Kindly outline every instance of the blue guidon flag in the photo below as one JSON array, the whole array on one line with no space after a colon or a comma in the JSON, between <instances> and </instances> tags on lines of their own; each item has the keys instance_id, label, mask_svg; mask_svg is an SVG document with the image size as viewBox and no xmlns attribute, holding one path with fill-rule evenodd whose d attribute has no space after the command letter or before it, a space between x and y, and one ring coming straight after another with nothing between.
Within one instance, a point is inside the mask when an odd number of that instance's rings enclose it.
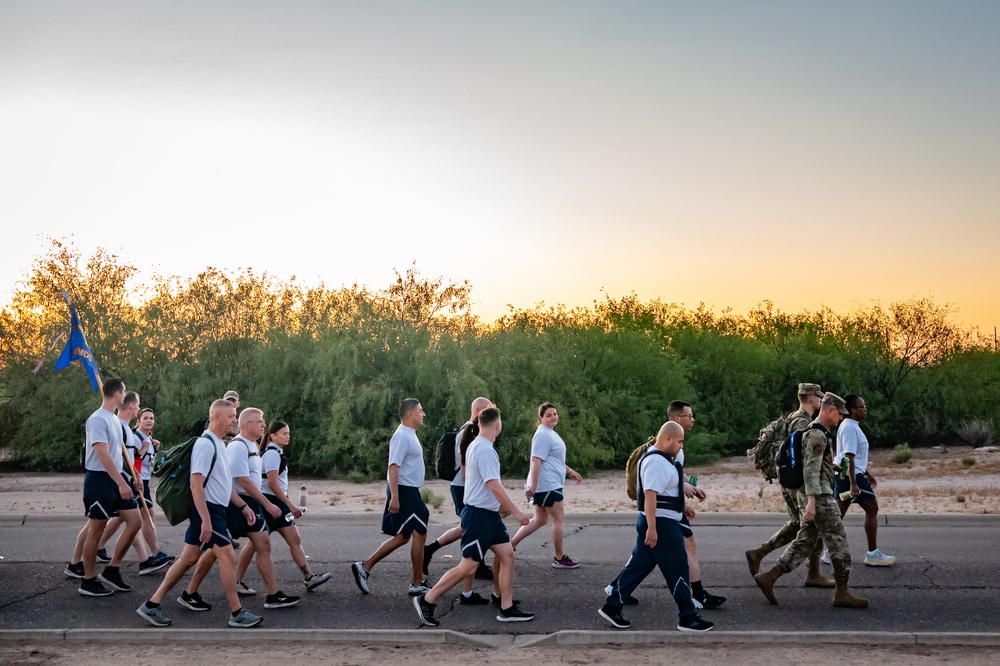
<instances>
[{"instance_id":1,"label":"blue guidon flag","mask_svg":"<svg viewBox=\"0 0 1000 666\"><path fill-rule=\"evenodd\" d=\"M87 343L81 326L79 317L75 308L71 303L68 293L64 290L62 294L68 305L71 317L71 331L69 339L52 371L57 371L67 367L75 360L79 360L87 372L95 392L100 391L101 383L99 371L92 352Z\"/></svg>"}]
</instances>

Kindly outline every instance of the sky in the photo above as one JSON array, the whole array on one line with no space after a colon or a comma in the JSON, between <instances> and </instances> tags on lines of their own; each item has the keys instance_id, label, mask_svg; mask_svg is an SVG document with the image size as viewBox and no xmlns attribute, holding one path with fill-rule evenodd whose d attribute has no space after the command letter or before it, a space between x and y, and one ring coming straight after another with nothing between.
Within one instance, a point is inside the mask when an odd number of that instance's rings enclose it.
<instances>
[{"instance_id":1,"label":"sky","mask_svg":"<svg viewBox=\"0 0 1000 666\"><path fill-rule=\"evenodd\" d=\"M248 267L307 284L387 286L414 262L424 276L471 281L474 312L487 320L539 302L576 306L635 293L641 298L745 312L767 298L784 310L837 310L924 296L959 307L959 319L990 334L1000 321L1000 38L1000 2L965 0L693 2L459 2L2 1L0 11L0 304L6 303L50 238L69 237L85 256L102 246L141 268L140 280L157 274L193 277L208 266L236 270Z\"/></svg>"}]
</instances>

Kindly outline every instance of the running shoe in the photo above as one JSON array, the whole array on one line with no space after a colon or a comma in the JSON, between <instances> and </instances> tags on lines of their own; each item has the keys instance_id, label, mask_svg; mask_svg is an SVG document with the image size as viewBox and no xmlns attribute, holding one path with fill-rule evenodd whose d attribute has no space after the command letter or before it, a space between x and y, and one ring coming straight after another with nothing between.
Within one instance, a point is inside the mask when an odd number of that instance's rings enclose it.
<instances>
[{"instance_id":1,"label":"running shoe","mask_svg":"<svg viewBox=\"0 0 1000 666\"><path fill-rule=\"evenodd\" d=\"M876 550L867 552L864 560L864 564L870 566L889 566L893 565L896 559L894 556L884 554L878 549L874 549Z\"/></svg>"},{"instance_id":2,"label":"running shoe","mask_svg":"<svg viewBox=\"0 0 1000 666\"><path fill-rule=\"evenodd\" d=\"M364 570L362 562L356 562L351 565L351 570L356 584L363 594L370 594L368 579L370 577L370 573Z\"/></svg>"},{"instance_id":3,"label":"running shoe","mask_svg":"<svg viewBox=\"0 0 1000 666\"><path fill-rule=\"evenodd\" d=\"M78 590L78 593L84 596L99 597L109 596L113 594L114 591L106 587L96 578L92 579L83 579Z\"/></svg>"},{"instance_id":4,"label":"running shoe","mask_svg":"<svg viewBox=\"0 0 1000 666\"><path fill-rule=\"evenodd\" d=\"M171 620L164 615L161 605L154 608L149 607L148 603L144 603L135 611L138 615L154 626L161 627L165 627L171 625Z\"/></svg>"},{"instance_id":5,"label":"running shoe","mask_svg":"<svg viewBox=\"0 0 1000 666\"><path fill-rule=\"evenodd\" d=\"M631 627L631 622L625 619L622 615L622 609L613 607L606 604L598 611L598 614L616 628L621 629L625 629Z\"/></svg>"},{"instance_id":6,"label":"running shoe","mask_svg":"<svg viewBox=\"0 0 1000 666\"><path fill-rule=\"evenodd\" d=\"M682 632L697 633L709 631L714 627L714 623L703 619L696 615L686 618L680 620L677 629Z\"/></svg>"},{"instance_id":7,"label":"running shoe","mask_svg":"<svg viewBox=\"0 0 1000 666\"><path fill-rule=\"evenodd\" d=\"M139 575L147 575L155 572L167 567L170 563L170 561L156 559L153 555L144 562L139 562Z\"/></svg>"},{"instance_id":8,"label":"running shoe","mask_svg":"<svg viewBox=\"0 0 1000 666\"><path fill-rule=\"evenodd\" d=\"M263 617L254 614L248 611L243 607L235 614L231 614L228 621L228 626L236 628L250 628L258 625L263 621Z\"/></svg>"},{"instance_id":9,"label":"running shoe","mask_svg":"<svg viewBox=\"0 0 1000 666\"><path fill-rule=\"evenodd\" d=\"M821 557L821 562L828 565L832 564L832 560L830 558L829 551L824 548Z\"/></svg>"},{"instance_id":10,"label":"running shoe","mask_svg":"<svg viewBox=\"0 0 1000 666\"><path fill-rule=\"evenodd\" d=\"M205 602L198 592L190 594L182 590L182 594L177 598L177 602L190 610L199 612L210 611L212 607L209 603Z\"/></svg>"},{"instance_id":11,"label":"running shoe","mask_svg":"<svg viewBox=\"0 0 1000 666\"><path fill-rule=\"evenodd\" d=\"M108 554L105 548L102 548L97 551L96 560L101 563L107 563L111 562L111 558Z\"/></svg>"},{"instance_id":12,"label":"running shoe","mask_svg":"<svg viewBox=\"0 0 1000 666\"><path fill-rule=\"evenodd\" d=\"M728 598L711 594L705 591L695 599L693 594L692 596L696 603L696 607L710 610L720 608Z\"/></svg>"},{"instance_id":13,"label":"running shoe","mask_svg":"<svg viewBox=\"0 0 1000 666\"><path fill-rule=\"evenodd\" d=\"M237 582L237 592L239 596L255 596L257 593L257 591L249 587L244 581L241 580Z\"/></svg>"},{"instance_id":14,"label":"running shoe","mask_svg":"<svg viewBox=\"0 0 1000 666\"><path fill-rule=\"evenodd\" d=\"M107 567L102 573L97 576L99 580L116 591L123 592L131 591L132 587L124 582L119 571L117 569L111 570L111 567Z\"/></svg>"},{"instance_id":15,"label":"running shoe","mask_svg":"<svg viewBox=\"0 0 1000 666\"><path fill-rule=\"evenodd\" d=\"M322 574L314 574L302 582L309 593L329 580L331 576L330 572Z\"/></svg>"},{"instance_id":16,"label":"running shoe","mask_svg":"<svg viewBox=\"0 0 1000 666\"><path fill-rule=\"evenodd\" d=\"M514 603L507 609L501 608L497 616L497 620L501 622L523 622L530 621L534 619L533 613L522 610L518 604Z\"/></svg>"},{"instance_id":17,"label":"running shoe","mask_svg":"<svg viewBox=\"0 0 1000 666\"><path fill-rule=\"evenodd\" d=\"M301 597L285 595L279 590L275 595L266 595L263 607L266 609L274 609L290 607L296 605L299 601Z\"/></svg>"},{"instance_id":18,"label":"running shoe","mask_svg":"<svg viewBox=\"0 0 1000 666\"><path fill-rule=\"evenodd\" d=\"M431 586L426 579L415 585L411 583L409 586L409 590L408 592L409 596L414 597L423 594L425 594L431 590Z\"/></svg>"},{"instance_id":19,"label":"running shoe","mask_svg":"<svg viewBox=\"0 0 1000 666\"><path fill-rule=\"evenodd\" d=\"M85 575L84 567L82 562L77 563L68 563L64 570L64 574L69 577L79 579L83 579Z\"/></svg>"},{"instance_id":20,"label":"running shoe","mask_svg":"<svg viewBox=\"0 0 1000 666\"><path fill-rule=\"evenodd\" d=\"M435 604L431 604L425 601L425 594L422 593L417 596L413 597L413 604L423 625L435 627L439 625L439 621L434 616Z\"/></svg>"},{"instance_id":21,"label":"running shoe","mask_svg":"<svg viewBox=\"0 0 1000 666\"><path fill-rule=\"evenodd\" d=\"M551 566L558 569L574 569L579 567L580 563L573 560L566 555L565 555L560 559L553 558Z\"/></svg>"},{"instance_id":22,"label":"running shoe","mask_svg":"<svg viewBox=\"0 0 1000 666\"><path fill-rule=\"evenodd\" d=\"M476 592L472 592L470 596L460 595L459 601L460 605L487 605L491 602Z\"/></svg>"}]
</instances>

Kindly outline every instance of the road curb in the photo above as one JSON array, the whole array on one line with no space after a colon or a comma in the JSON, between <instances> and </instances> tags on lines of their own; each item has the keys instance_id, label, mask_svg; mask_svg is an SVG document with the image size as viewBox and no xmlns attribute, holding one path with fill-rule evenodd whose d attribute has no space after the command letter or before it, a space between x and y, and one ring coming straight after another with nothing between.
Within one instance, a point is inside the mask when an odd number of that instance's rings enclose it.
<instances>
[{"instance_id":1,"label":"road curb","mask_svg":"<svg viewBox=\"0 0 1000 666\"><path fill-rule=\"evenodd\" d=\"M302 642L413 644L452 644L486 648L514 647L521 648L567 645L648 645L681 643L749 645L770 644L891 645L958 646L1000 646L1000 633L896 632L791 632L785 633L763 632L715 631L699 634L682 633L677 631L595 631L567 630L544 635L530 634L512 636L491 634L477 635L447 630L422 629L418 630L253 629L249 630L220 629L88 628L84 629L48 629L0 630L0 641L109 640L132 640L172 642L183 641L244 642L250 634L256 640Z\"/></svg>"}]
</instances>

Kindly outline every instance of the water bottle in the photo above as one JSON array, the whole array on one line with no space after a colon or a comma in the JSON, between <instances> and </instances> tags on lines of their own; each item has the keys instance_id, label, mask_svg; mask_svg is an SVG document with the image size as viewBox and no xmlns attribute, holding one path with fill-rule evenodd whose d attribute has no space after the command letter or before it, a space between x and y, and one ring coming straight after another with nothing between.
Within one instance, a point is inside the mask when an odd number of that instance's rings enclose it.
<instances>
[{"instance_id":1,"label":"water bottle","mask_svg":"<svg viewBox=\"0 0 1000 666\"><path fill-rule=\"evenodd\" d=\"M307 489L305 485L302 485L299 490L299 501L298 503L301 510L305 512L307 501Z\"/></svg>"},{"instance_id":2,"label":"water bottle","mask_svg":"<svg viewBox=\"0 0 1000 666\"><path fill-rule=\"evenodd\" d=\"M287 512L284 517L287 522L291 523L294 521L294 517L292 513L293 512Z\"/></svg>"},{"instance_id":3,"label":"water bottle","mask_svg":"<svg viewBox=\"0 0 1000 666\"><path fill-rule=\"evenodd\" d=\"M698 479L696 475L691 475L689 479L689 484L694 487L697 487L697 481Z\"/></svg>"},{"instance_id":4,"label":"water bottle","mask_svg":"<svg viewBox=\"0 0 1000 666\"><path fill-rule=\"evenodd\" d=\"M840 477L847 480L849 472L849 462L845 455L841 460L840 469Z\"/></svg>"},{"instance_id":5,"label":"water bottle","mask_svg":"<svg viewBox=\"0 0 1000 666\"><path fill-rule=\"evenodd\" d=\"M532 509L533 499L526 496L526 497L526 504L528 509ZM524 486L524 490L527 492L530 488L530 484L526 483Z\"/></svg>"}]
</instances>

